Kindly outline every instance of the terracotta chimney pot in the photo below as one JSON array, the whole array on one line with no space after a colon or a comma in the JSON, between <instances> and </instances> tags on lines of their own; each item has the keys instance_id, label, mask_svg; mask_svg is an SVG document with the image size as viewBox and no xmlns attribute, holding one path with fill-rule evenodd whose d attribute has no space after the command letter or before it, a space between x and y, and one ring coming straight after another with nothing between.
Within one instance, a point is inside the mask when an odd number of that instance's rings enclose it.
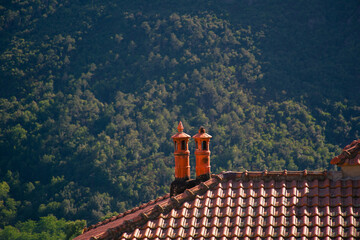
<instances>
[{"instance_id":1,"label":"terracotta chimney pot","mask_svg":"<svg viewBox=\"0 0 360 240\"><path fill-rule=\"evenodd\" d=\"M198 130L200 131L195 135L193 137L195 141L196 148L195 152L196 164L196 177L197 179L206 180L210 178L210 172L211 174L210 167L210 150L209 146L210 138L212 138L212 136L206 133L206 129L202 127Z\"/></svg>"},{"instance_id":2,"label":"terracotta chimney pot","mask_svg":"<svg viewBox=\"0 0 360 240\"><path fill-rule=\"evenodd\" d=\"M187 134L183 132L184 128L182 122L180 121L177 128L178 129L178 133L172 136L172 138L174 142L174 146L175 168L175 179L181 179L185 180L190 178L190 167L189 158L190 152L188 149L188 142L191 137Z\"/></svg>"}]
</instances>

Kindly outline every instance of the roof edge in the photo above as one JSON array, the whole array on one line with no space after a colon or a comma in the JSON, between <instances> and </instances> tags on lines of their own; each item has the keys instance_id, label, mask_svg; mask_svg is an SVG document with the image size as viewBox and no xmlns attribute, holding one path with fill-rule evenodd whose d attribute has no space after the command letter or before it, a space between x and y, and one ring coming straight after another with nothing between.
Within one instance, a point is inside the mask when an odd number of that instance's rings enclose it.
<instances>
[{"instance_id":1,"label":"roof edge","mask_svg":"<svg viewBox=\"0 0 360 240\"><path fill-rule=\"evenodd\" d=\"M117 215L110 218L104 220L100 222L84 228L82 234L87 232L93 229L97 228L106 224L110 222L112 222L118 219L126 216L130 214L134 213L139 210L141 210L151 205L170 197L170 195L168 192L166 195L159 197L156 199L140 205Z\"/></svg>"}]
</instances>

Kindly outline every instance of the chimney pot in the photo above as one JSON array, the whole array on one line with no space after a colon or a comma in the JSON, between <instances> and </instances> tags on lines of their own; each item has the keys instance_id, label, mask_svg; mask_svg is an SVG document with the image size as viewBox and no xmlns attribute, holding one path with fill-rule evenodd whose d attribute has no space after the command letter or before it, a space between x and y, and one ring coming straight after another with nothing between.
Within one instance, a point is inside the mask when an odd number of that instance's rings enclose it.
<instances>
[{"instance_id":1,"label":"chimney pot","mask_svg":"<svg viewBox=\"0 0 360 240\"><path fill-rule=\"evenodd\" d=\"M196 161L196 178L202 180L206 180L210 178L210 172L211 174L210 167L210 150L209 146L210 138L212 138L212 136L206 133L206 131L204 127L200 127L199 132L195 135L193 137L195 141L196 145L195 155Z\"/></svg>"},{"instance_id":2,"label":"chimney pot","mask_svg":"<svg viewBox=\"0 0 360 240\"><path fill-rule=\"evenodd\" d=\"M190 152L188 149L188 142L191 137L187 134L183 132L184 128L182 122L180 121L177 128L178 131L179 132L172 136L172 138L174 142L174 146L175 168L175 178L178 179L189 179L190 177L190 169L189 158Z\"/></svg>"}]
</instances>

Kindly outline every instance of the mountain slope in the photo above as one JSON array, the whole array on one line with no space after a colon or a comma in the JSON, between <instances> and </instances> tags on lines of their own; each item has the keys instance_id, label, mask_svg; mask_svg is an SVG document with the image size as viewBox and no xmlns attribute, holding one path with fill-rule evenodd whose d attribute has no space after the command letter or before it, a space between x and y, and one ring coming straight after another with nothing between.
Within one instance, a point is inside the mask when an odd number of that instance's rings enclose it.
<instances>
[{"instance_id":1,"label":"mountain slope","mask_svg":"<svg viewBox=\"0 0 360 240\"><path fill-rule=\"evenodd\" d=\"M203 125L211 135L212 171L231 170L328 169L330 159L348 142L359 137L359 55L359 2L315 1L265 3L261 1L200 1L196 3L165 1L139 4L135 1L94 1L87 3L80 1L33 1L1 3L0 92L0 179L5 189L0 197L6 204L2 206L0 227L29 219L37 220L49 214L69 220L85 219L92 224L113 211L122 211L166 193L173 178L172 136L179 120L183 121L186 133L193 134ZM190 164L194 166L193 155Z\"/></svg>"}]
</instances>

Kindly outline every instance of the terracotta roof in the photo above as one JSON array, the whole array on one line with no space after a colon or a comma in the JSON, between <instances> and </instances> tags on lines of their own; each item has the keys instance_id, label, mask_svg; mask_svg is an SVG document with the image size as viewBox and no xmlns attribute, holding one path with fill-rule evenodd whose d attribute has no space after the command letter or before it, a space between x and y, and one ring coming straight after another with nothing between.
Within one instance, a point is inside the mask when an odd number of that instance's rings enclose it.
<instances>
[{"instance_id":1,"label":"terracotta roof","mask_svg":"<svg viewBox=\"0 0 360 240\"><path fill-rule=\"evenodd\" d=\"M254 172L225 172L217 175L213 175L211 179L187 190L183 193L171 198L167 195L139 208L131 210L128 215L115 217L94 227L75 239L122 239L229 239L233 238L252 239L360 239L360 180L348 179L341 179L341 172L299 171L284 171L279 172L274 171Z\"/></svg>"},{"instance_id":2,"label":"terracotta roof","mask_svg":"<svg viewBox=\"0 0 360 240\"><path fill-rule=\"evenodd\" d=\"M333 164L335 164L339 166L353 166L360 165L360 138L359 140L355 140L350 144L348 145L343 149L341 154L332 159L330 163Z\"/></svg>"}]
</instances>

